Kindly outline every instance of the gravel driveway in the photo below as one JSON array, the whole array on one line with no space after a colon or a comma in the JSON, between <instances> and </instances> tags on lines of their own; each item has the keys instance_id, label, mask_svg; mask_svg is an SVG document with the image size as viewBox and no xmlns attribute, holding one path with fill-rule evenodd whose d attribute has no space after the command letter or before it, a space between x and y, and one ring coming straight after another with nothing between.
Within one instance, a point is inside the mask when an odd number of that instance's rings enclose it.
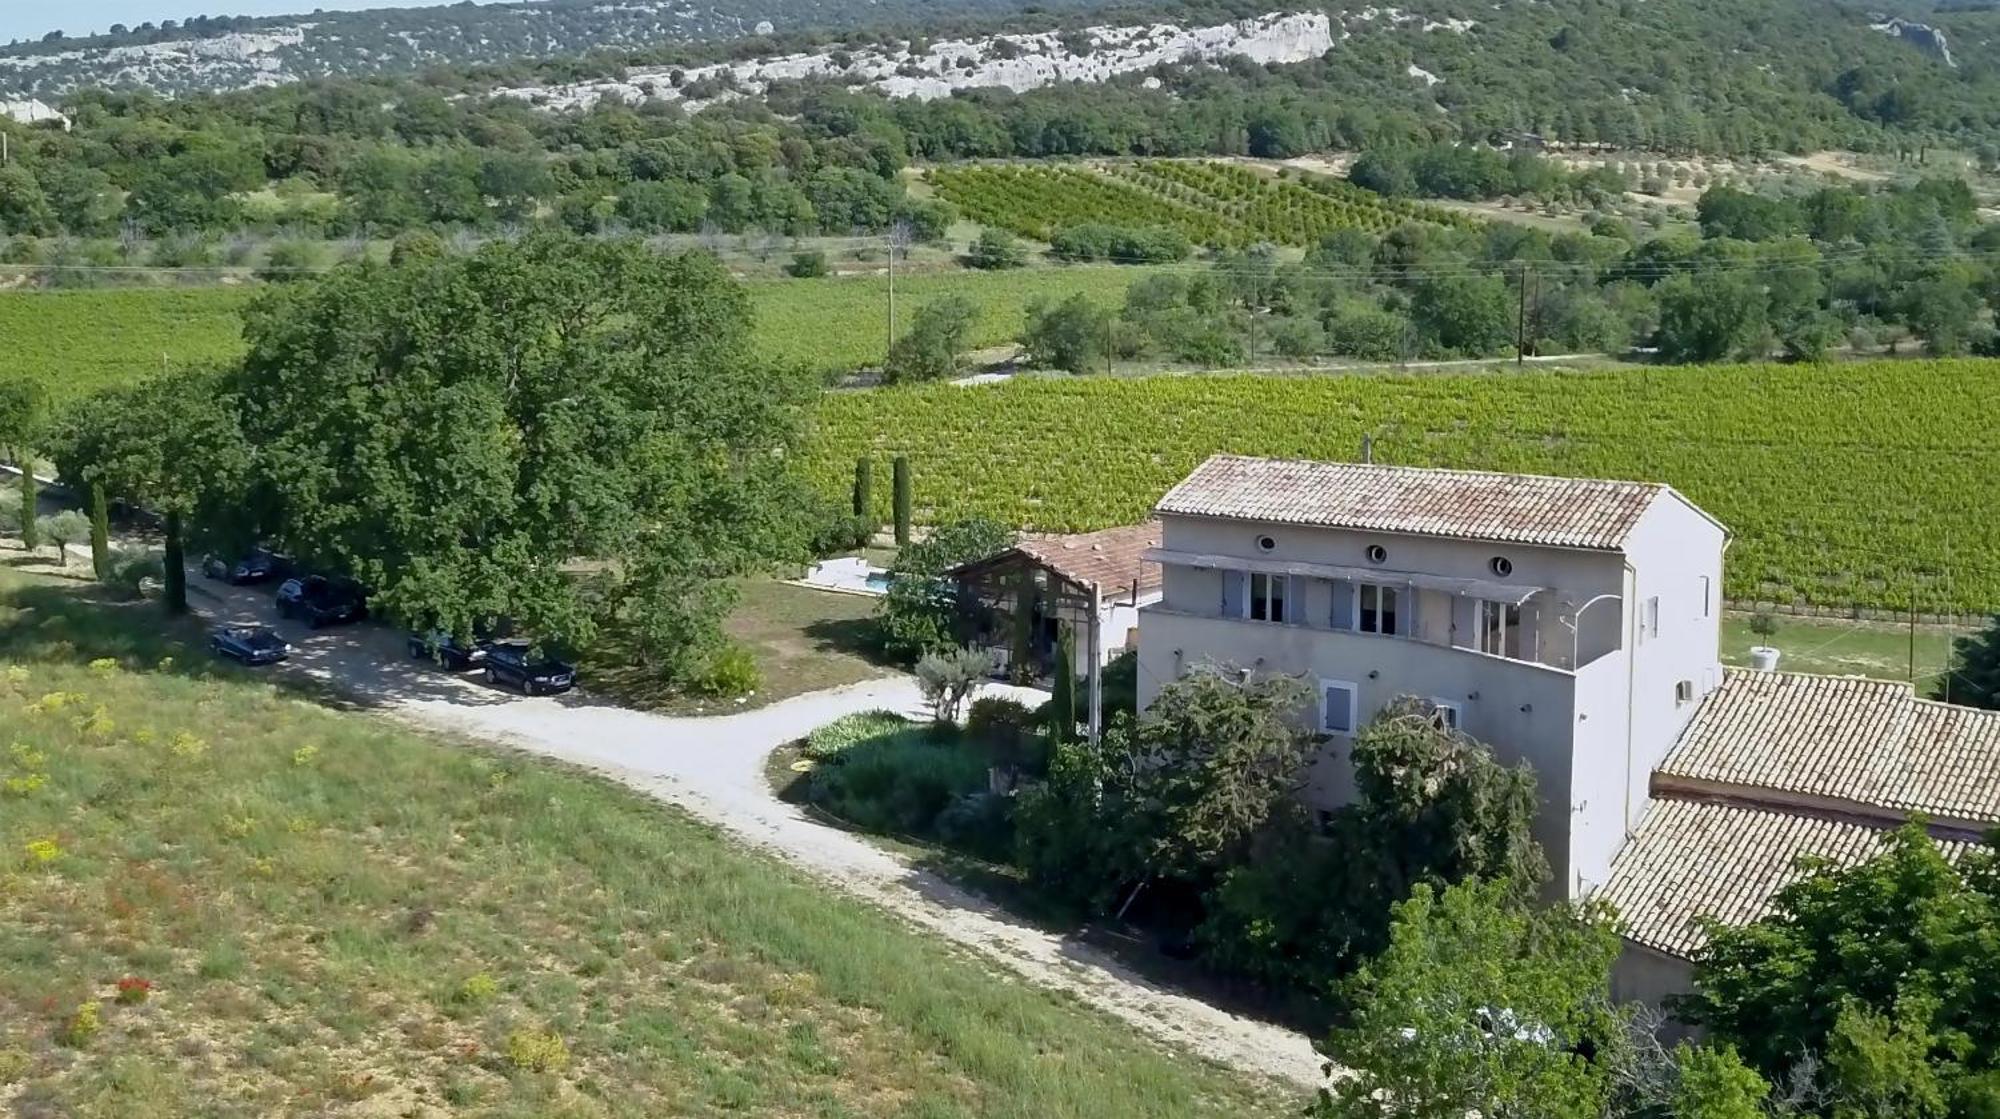
<instances>
[{"instance_id":1,"label":"gravel driveway","mask_svg":"<svg viewBox=\"0 0 2000 1119\"><path fill-rule=\"evenodd\" d=\"M1147 1032L1217 1062L1255 1075L1312 1087L1320 1084L1322 1061L1302 1034L1225 1011L1137 976L1104 950L1024 924L985 899L849 833L815 822L774 795L762 771L770 751L843 714L877 707L917 714L922 704L913 680L900 676L807 695L725 717L670 717L623 709L581 695L527 698L487 688L474 675L461 677L408 662L402 635L375 624L309 633L299 624L278 621L268 588L231 588L196 578L189 583L194 608L215 620L269 623L295 644L286 672L303 673L386 710L430 726L583 765L685 810L836 885L981 953L1040 986L1064 991Z\"/></svg>"}]
</instances>

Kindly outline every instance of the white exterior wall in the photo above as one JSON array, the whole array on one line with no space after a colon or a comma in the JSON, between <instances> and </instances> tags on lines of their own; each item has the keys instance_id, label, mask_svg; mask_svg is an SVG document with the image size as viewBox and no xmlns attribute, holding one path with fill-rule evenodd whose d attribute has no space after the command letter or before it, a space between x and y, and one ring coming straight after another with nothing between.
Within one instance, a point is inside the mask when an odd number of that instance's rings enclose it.
<instances>
[{"instance_id":1,"label":"white exterior wall","mask_svg":"<svg viewBox=\"0 0 2000 1119\"><path fill-rule=\"evenodd\" d=\"M1508 583L1545 588L1538 622L1523 617L1524 657L1538 627L1543 660L1580 669L1529 664L1450 647L1453 594L1420 591L1413 637L1387 637L1330 629L1332 583L1294 578L1286 625L1222 617L1222 572L1168 565L1160 603L1141 611L1140 706L1145 708L1162 687L1196 665L1211 663L1355 684L1359 724L1398 696L1411 695L1456 703L1464 731L1490 745L1504 762L1526 760L1536 769L1543 810L1537 828L1562 895L1580 897L1605 881L1612 859L1649 804L1649 776L1678 738L1702 697L1718 683L1723 529L1679 499L1664 496L1638 523L1625 554L1164 516L1163 549L1188 553L1381 569L1386 583L1405 573L1494 581L1489 560L1503 554L1514 564ZM1307 798L1318 807L1336 807L1354 795L1347 739L1335 738L1313 767ZM1575 637L1561 621L1590 601ZM1647 601L1660 599L1658 634L1647 627ZM1364 555L1372 543L1388 550L1386 562L1371 566ZM1675 698L1680 680L1692 681L1692 700ZM1277 543L1268 553L1255 543L1264 534Z\"/></svg>"},{"instance_id":2,"label":"white exterior wall","mask_svg":"<svg viewBox=\"0 0 2000 1119\"><path fill-rule=\"evenodd\" d=\"M1492 745L1506 763L1525 760L1536 769L1542 806L1535 833L1560 877L1567 863L1568 765L1574 679L1569 672L1398 638L1178 613L1162 606L1143 613L1138 698L1143 710L1166 684L1202 664L1228 665L1260 672L1305 676L1315 684L1327 679L1355 685L1357 727L1398 697L1412 694L1458 704L1464 731ZM1314 807L1331 809L1351 801L1354 791L1350 736L1330 736L1311 773L1305 800ZM1318 707L1301 716L1317 726Z\"/></svg>"},{"instance_id":3,"label":"white exterior wall","mask_svg":"<svg viewBox=\"0 0 2000 1119\"><path fill-rule=\"evenodd\" d=\"M1104 603L1100 615L1102 630L1102 662L1106 663L1128 649L1128 639L1136 641L1135 633L1139 623L1140 610L1162 600L1162 592L1156 589L1139 595L1136 604L1125 600L1130 595L1120 595L1121 601Z\"/></svg>"}]
</instances>

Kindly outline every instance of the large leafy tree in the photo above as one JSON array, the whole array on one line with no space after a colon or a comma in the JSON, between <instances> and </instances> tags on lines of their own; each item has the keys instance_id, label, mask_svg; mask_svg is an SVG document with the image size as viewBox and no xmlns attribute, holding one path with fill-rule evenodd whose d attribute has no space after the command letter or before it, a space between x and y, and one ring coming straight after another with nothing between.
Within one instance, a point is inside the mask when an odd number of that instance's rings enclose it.
<instances>
[{"instance_id":1,"label":"large leafy tree","mask_svg":"<svg viewBox=\"0 0 2000 1119\"><path fill-rule=\"evenodd\" d=\"M2000 710L2000 615L1996 615L1988 628L1979 633L1960 637L1955 640L1950 671L1936 686L1936 697L1957 703Z\"/></svg>"},{"instance_id":2,"label":"large leafy tree","mask_svg":"<svg viewBox=\"0 0 2000 1119\"><path fill-rule=\"evenodd\" d=\"M1386 707L1357 736L1352 752L1357 797L1324 821L1324 839L1293 815L1277 814L1256 858L1230 867L1209 899L1201 934L1216 959L1274 984L1326 991L1361 959L1380 951L1387 942L1390 909L1420 884L1442 887L1477 878L1505 882L1517 902L1526 903L1549 870L1532 832L1537 804L1533 772L1526 766L1503 767L1486 745L1442 725L1425 702L1405 699Z\"/></svg>"},{"instance_id":3,"label":"large leafy tree","mask_svg":"<svg viewBox=\"0 0 2000 1119\"><path fill-rule=\"evenodd\" d=\"M1458 1119L1473 1114L1499 1119L1600 1119L1613 1102L1626 1022L1608 998L1608 974L1621 946L1613 925L1588 909L1527 907L1516 902L1503 881L1473 881L1437 890L1422 884L1397 907L1388 947L1355 975L1349 986L1353 1020L1332 1034L1327 1051L1353 1072L1324 1091L1313 1113L1326 1119Z\"/></svg>"},{"instance_id":4,"label":"large leafy tree","mask_svg":"<svg viewBox=\"0 0 2000 1119\"><path fill-rule=\"evenodd\" d=\"M245 432L257 450L258 508L268 531L312 562L350 573L372 587L376 606L395 616L464 633L483 621L508 617L551 644L582 644L614 615L630 623L645 652L671 674L695 667L713 641L732 575L797 550L801 503L785 467L807 381L762 367L749 357L747 299L712 257L658 255L636 244L540 235L462 257L413 258L400 267L356 266L262 300L247 316L248 353L239 380Z\"/></svg>"},{"instance_id":5,"label":"large leafy tree","mask_svg":"<svg viewBox=\"0 0 2000 1119\"><path fill-rule=\"evenodd\" d=\"M238 424L237 401L224 374L213 371L163 373L134 384L108 389L81 400L64 412L49 438L61 475L79 489L96 490L162 515L165 529L165 601L170 612L186 611L183 550L192 534L227 534L242 527L241 498L248 474L249 455Z\"/></svg>"},{"instance_id":6,"label":"large leafy tree","mask_svg":"<svg viewBox=\"0 0 2000 1119\"><path fill-rule=\"evenodd\" d=\"M1936 1098L1994 1092L1992 1073L2000 1067L2000 853L1978 850L1953 867L1919 823L1897 830L1879 856L1849 870L1821 865L1776 895L1769 916L1745 926L1713 928L1696 965L1697 991L1677 1009L1682 1016L1737 1046L1754 1067L1776 1080L1807 1055L1821 1054L1819 1087L1854 1115L1931 1113Z\"/></svg>"},{"instance_id":7,"label":"large leafy tree","mask_svg":"<svg viewBox=\"0 0 2000 1119\"><path fill-rule=\"evenodd\" d=\"M997 522L979 517L937 525L926 538L904 545L890 569L888 588L879 610L884 644L891 654L913 663L925 653L938 651L955 643L961 607L955 585L943 574L956 566L998 554L1014 543L1014 532Z\"/></svg>"}]
</instances>

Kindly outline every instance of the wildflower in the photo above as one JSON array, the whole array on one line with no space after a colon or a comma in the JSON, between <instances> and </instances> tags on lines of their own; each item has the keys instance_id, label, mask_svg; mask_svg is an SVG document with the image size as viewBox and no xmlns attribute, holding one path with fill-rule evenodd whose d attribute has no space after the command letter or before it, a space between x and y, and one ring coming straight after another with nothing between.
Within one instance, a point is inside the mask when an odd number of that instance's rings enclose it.
<instances>
[{"instance_id":1,"label":"wildflower","mask_svg":"<svg viewBox=\"0 0 2000 1119\"><path fill-rule=\"evenodd\" d=\"M257 820L252 817L224 816L224 833L231 838L239 839L247 837L257 824Z\"/></svg>"},{"instance_id":2,"label":"wildflower","mask_svg":"<svg viewBox=\"0 0 2000 1119\"><path fill-rule=\"evenodd\" d=\"M175 658L171 656L166 656L161 658L157 665L158 671L163 673L171 671L175 664Z\"/></svg>"},{"instance_id":3,"label":"wildflower","mask_svg":"<svg viewBox=\"0 0 2000 1119\"><path fill-rule=\"evenodd\" d=\"M43 769L46 765L46 753L38 748L26 742L16 741L9 746L9 756L15 764L25 769L34 770Z\"/></svg>"},{"instance_id":4,"label":"wildflower","mask_svg":"<svg viewBox=\"0 0 2000 1119\"><path fill-rule=\"evenodd\" d=\"M67 1047L80 1049L88 1046L102 1028L99 1004L93 1000L80 1005L74 1014L58 1032L57 1041Z\"/></svg>"},{"instance_id":5,"label":"wildflower","mask_svg":"<svg viewBox=\"0 0 2000 1119\"><path fill-rule=\"evenodd\" d=\"M553 1031L522 1029L510 1034L506 1042L506 1054L508 1062L517 1069L538 1072L559 1071L568 1065L569 1054L563 1038Z\"/></svg>"},{"instance_id":6,"label":"wildflower","mask_svg":"<svg viewBox=\"0 0 2000 1119\"><path fill-rule=\"evenodd\" d=\"M92 674L100 678L108 677L118 671L120 664L115 658L104 657L95 659L89 662L88 667Z\"/></svg>"},{"instance_id":7,"label":"wildflower","mask_svg":"<svg viewBox=\"0 0 2000 1119\"><path fill-rule=\"evenodd\" d=\"M190 760L198 758L207 752L208 744L202 739L186 731L175 732L169 743L170 752L177 757Z\"/></svg>"},{"instance_id":8,"label":"wildflower","mask_svg":"<svg viewBox=\"0 0 2000 1119\"><path fill-rule=\"evenodd\" d=\"M4 791L7 795L17 797L26 797L46 786L47 775L42 773L30 773L6 778L4 782L0 782L0 791Z\"/></svg>"},{"instance_id":9,"label":"wildflower","mask_svg":"<svg viewBox=\"0 0 2000 1119\"><path fill-rule=\"evenodd\" d=\"M302 767L309 765L315 760L319 751L317 745L310 744L297 748L292 755L293 765Z\"/></svg>"},{"instance_id":10,"label":"wildflower","mask_svg":"<svg viewBox=\"0 0 2000 1119\"><path fill-rule=\"evenodd\" d=\"M90 737L107 738L115 731L115 724L104 705L100 704L95 706L91 712L74 720L74 726L80 732Z\"/></svg>"},{"instance_id":11,"label":"wildflower","mask_svg":"<svg viewBox=\"0 0 2000 1119\"><path fill-rule=\"evenodd\" d=\"M122 1005L133 1005L143 1003L148 1000L153 985L149 980L135 976L127 976L117 980L115 1001Z\"/></svg>"},{"instance_id":12,"label":"wildflower","mask_svg":"<svg viewBox=\"0 0 2000 1119\"><path fill-rule=\"evenodd\" d=\"M25 849L29 856L39 863L48 863L56 859L62 853L55 837L45 837L30 841L25 845Z\"/></svg>"},{"instance_id":13,"label":"wildflower","mask_svg":"<svg viewBox=\"0 0 2000 1119\"><path fill-rule=\"evenodd\" d=\"M25 666L17 665L9 665L5 671L4 677L7 683L17 685L27 682L30 677L29 671Z\"/></svg>"},{"instance_id":14,"label":"wildflower","mask_svg":"<svg viewBox=\"0 0 2000 1119\"><path fill-rule=\"evenodd\" d=\"M312 826L311 820L303 816L295 816L288 819L287 824L287 830L293 834L303 834L311 830Z\"/></svg>"}]
</instances>

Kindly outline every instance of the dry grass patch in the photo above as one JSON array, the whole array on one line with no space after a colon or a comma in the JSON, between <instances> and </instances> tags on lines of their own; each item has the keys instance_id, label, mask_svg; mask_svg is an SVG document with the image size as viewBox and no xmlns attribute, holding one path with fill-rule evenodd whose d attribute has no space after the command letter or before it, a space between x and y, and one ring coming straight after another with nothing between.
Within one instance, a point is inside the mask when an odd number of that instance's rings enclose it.
<instances>
[{"instance_id":1,"label":"dry grass patch","mask_svg":"<svg viewBox=\"0 0 2000 1119\"><path fill-rule=\"evenodd\" d=\"M151 610L97 603L77 588L0 571L0 777L43 776L0 802L0 1100L19 1116L495 1115L500 1116L1171 1116L1276 1114L1298 1101L1161 1049L1108 1019L1017 983L857 902L837 896L653 802L560 767L430 739L369 716L329 711L199 655L192 632L164 628ZM121 1000L120 980L145 981L145 998Z\"/></svg>"}]
</instances>

